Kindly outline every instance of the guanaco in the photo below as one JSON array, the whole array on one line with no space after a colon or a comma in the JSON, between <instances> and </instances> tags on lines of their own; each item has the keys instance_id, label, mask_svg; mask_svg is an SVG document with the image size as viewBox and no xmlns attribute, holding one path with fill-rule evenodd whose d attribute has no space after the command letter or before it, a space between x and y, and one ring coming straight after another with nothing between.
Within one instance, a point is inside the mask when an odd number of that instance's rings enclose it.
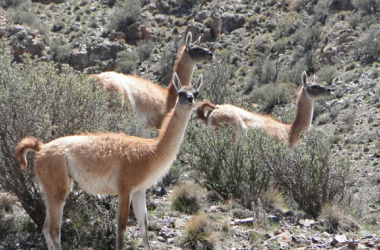
<instances>
[{"instance_id":1,"label":"guanaco","mask_svg":"<svg viewBox=\"0 0 380 250\"><path fill-rule=\"evenodd\" d=\"M315 75L311 82L307 82L307 76L306 72L303 72L301 77L302 81L302 86L298 93L297 108L297 113L294 121L289 124L285 124L278 121L268 115L253 113L238 107L229 104L219 105L215 105L207 100L198 103L196 111L198 118L202 119L208 126L212 126L219 128L222 126L232 126L235 128L238 135L242 136L247 129L253 129L257 128L262 129L269 135L274 137L277 142L286 142L290 147L294 147L300 138L300 133L309 129L312 119L314 102L319 99L331 95L332 90L315 82Z\"/></svg>"},{"instance_id":2,"label":"guanaco","mask_svg":"<svg viewBox=\"0 0 380 250\"><path fill-rule=\"evenodd\" d=\"M104 86L106 90L120 93L124 102L129 102L130 109L142 125L154 127L159 129L166 114L174 107L177 97L177 93L172 81L166 88L140 77L133 75L127 75L114 72L105 72L100 74L89 76L96 78L100 84ZM213 52L199 46L201 39L200 36L196 42L192 43L192 33L188 31L185 44L179 49L173 69L173 73L177 73L180 80L183 86L188 86L196 64L205 61L211 61L213 57Z\"/></svg>"},{"instance_id":3,"label":"guanaco","mask_svg":"<svg viewBox=\"0 0 380 250\"><path fill-rule=\"evenodd\" d=\"M43 194L46 208L46 216L43 231L49 250L61 249L60 238L60 230L65 200L72 187L72 182L76 181L86 192L104 195L109 194L117 194L119 198L117 217L116 249L122 250L122 241L126 228L131 200L145 248L150 249L148 240L147 227L146 199L145 192L147 188L159 181L168 170L179 150L195 101L197 94L203 83L202 74L194 86L183 86L175 72L173 78L173 85L178 92L175 106L166 116L157 138L153 139L140 138L119 133L90 134L62 137L45 144L33 137L24 138L18 144L16 150L16 156L22 168L27 170L27 161L26 156L29 151L35 151L34 172Z\"/></svg>"}]
</instances>

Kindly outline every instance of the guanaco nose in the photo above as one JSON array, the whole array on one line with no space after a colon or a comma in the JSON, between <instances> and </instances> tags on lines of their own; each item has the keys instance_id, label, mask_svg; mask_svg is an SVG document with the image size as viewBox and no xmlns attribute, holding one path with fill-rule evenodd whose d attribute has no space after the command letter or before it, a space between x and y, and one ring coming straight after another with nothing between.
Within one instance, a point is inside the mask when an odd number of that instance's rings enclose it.
<instances>
[{"instance_id":1,"label":"guanaco nose","mask_svg":"<svg viewBox=\"0 0 380 250\"><path fill-rule=\"evenodd\" d=\"M192 95L189 95L187 98L188 103L189 102L192 102L194 98Z\"/></svg>"}]
</instances>

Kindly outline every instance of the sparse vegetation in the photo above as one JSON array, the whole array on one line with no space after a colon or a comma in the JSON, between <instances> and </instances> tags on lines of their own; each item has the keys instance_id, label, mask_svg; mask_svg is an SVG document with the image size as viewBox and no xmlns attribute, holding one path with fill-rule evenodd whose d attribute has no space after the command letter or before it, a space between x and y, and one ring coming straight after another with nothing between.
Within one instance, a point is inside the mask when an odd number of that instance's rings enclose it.
<instances>
[{"instance_id":1,"label":"sparse vegetation","mask_svg":"<svg viewBox=\"0 0 380 250\"><path fill-rule=\"evenodd\" d=\"M200 200L198 196L199 190L197 193L197 188L193 186L183 185L174 188L172 196L172 209L175 210L188 214L194 214L196 213L201 209Z\"/></svg>"},{"instance_id":2,"label":"sparse vegetation","mask_svg":"<svg viewBox=\"0 0 380 250\"><path fill-rule=\"evenodd\" d=\"M122 51L118 53L118 56L116 60L116 71L125 74L131 74L133 70L137 67L137 65L139 58L138 54L134 51Z\"/></svg>"},{"instance_id":3,"label":"sparse vegetation","mask_svg":"<svg viewBox=\"0 0 380 250\"><path fill-rule=\"evenodd\" d=\"M210 227L208 218L204 215L199 215L193 217L189 220L185 226L185 231L186 233L184 238L181 244L182 244L185 249L195 249L210 250L214 249L214 247L211 241L209 241L210 231Z\"/></svg>"}]
</instances>

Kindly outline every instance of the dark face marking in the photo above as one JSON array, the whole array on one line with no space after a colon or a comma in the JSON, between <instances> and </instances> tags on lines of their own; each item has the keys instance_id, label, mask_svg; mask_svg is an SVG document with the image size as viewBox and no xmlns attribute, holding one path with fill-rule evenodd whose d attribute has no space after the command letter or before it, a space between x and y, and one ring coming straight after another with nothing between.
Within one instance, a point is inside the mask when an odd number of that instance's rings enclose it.
<instances>
[{"instance_id":1,"label":"dark face marking","mask_svg":"<svg viewBox=\"0 0 380 250\"><path fill-rule=\"evenodd\" d=\"M323 97L331 95L332 90L331 89L321 85L314 83L307 83L306 88L307 94L313 97Z\"/></svg>"},{"instance_id":2,"label":"dark face marking","mask_svg":"<svg viewBox=\"0 0 380 250\"><path fill-rule=\"evenodd\" d=\"M189 86L187 86L182 88L181 88L179 92L178 93L179 102L183 104L194 105L194 101L196 98L198 94L198 92L194 90L195 89Z\"/></svg>"},{"instance_id":3,"label":"dark face marking","mask_svg":"<svg viewBox=\"0 0 380 250\"><path fill-rule=\"evenodd\" d=\"M207 49L201 47L197 45L191 45L187 52L193 60L198 61L211 61L213 58L213 53Z\"/></svg>"}]
</instances>

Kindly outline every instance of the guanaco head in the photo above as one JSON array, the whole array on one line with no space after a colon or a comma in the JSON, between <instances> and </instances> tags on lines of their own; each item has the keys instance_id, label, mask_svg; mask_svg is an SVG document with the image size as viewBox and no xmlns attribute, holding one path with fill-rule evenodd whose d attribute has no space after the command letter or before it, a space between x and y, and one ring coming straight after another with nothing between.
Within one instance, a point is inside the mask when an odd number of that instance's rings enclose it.
<instances>
[{"instance_id":1,"label":"guanaco head","mask_svg":"<svg viewBox=\"0 0 380 250\"><path fill-rule=\"evenodd\" d=\"M197 98L198 92L200 89L203 83L203 74L202 76L201 74L196 83L194 86L186 86L182 87L181 83L177 74L175 73L174 72L173 79L173 83L178 93L177 105L179 105L192 108L195 104L195 98Z\"/></svg>"},{"instance_id":2,"label":"guanaco head","mask_svg":"<svg viewBox=\"0 0 380 250\"><path fill-rule=\"evenodd\" d=\"M211 61L213 58L213 53L207 49L204 48L199 46L201 40L201 36L193 43L191 43L192 39L192 33L190 32L189 31L186 37L185 50L185 51L190 57L193 60L198 63L198 62L207 61Z\"/></svg>"},{"instance_id":3,"label":"guanaco head","mask_svg":"<svg viewBox=\"0 0 380 250\"><path fill-rule=\"evenodd\" d=\"M317 100L327 96L331 95L332 89L327 87L323 86L315 81L315 74L312 81L310 82L308 82L307 78L307 74L305 71L302 73L302 77L303 89L308 97L313 100Z\"/></svg>"}]
</instances>

